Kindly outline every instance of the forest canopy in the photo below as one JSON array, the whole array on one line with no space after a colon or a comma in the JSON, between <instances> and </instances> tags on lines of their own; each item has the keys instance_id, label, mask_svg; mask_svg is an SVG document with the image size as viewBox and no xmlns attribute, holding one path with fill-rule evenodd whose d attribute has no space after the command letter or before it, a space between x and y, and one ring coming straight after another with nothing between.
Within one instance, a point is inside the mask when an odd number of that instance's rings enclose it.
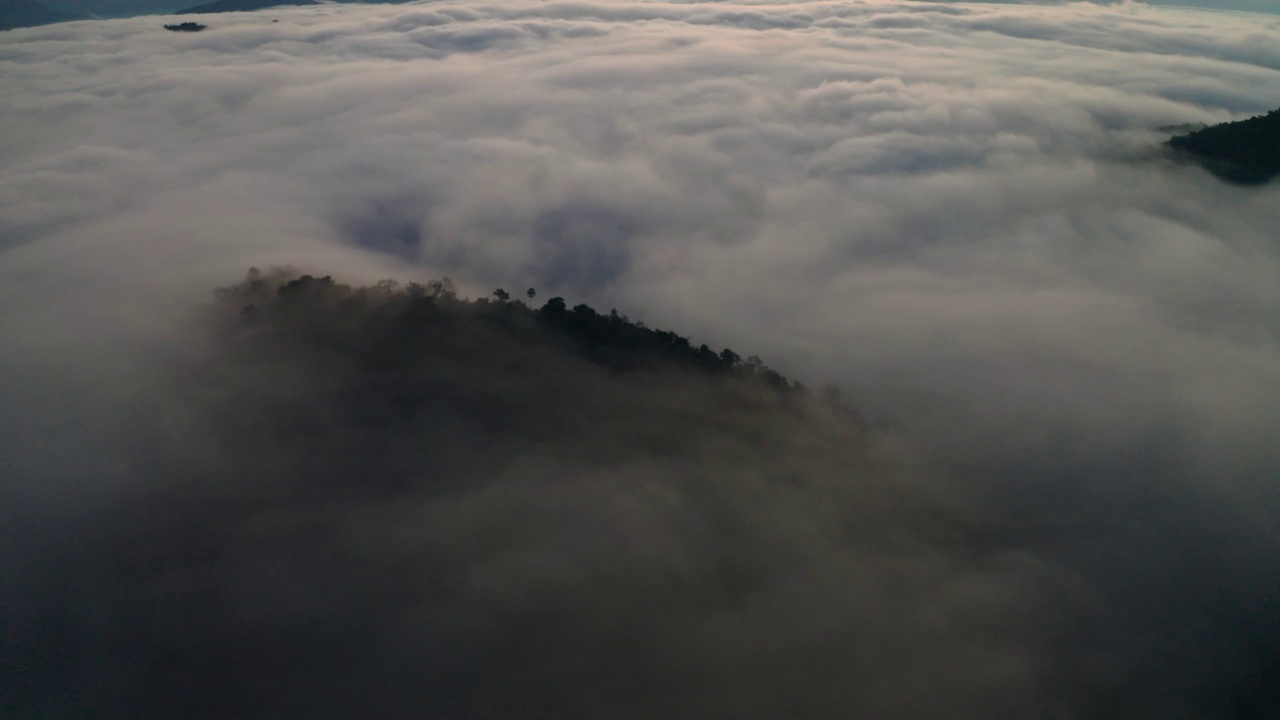
<instances>
[{"instance_id":1,"label":"forest canopy","mask_svg":"<svg viewBox=\"0 0 1280 720\"><path fill-rule=\"evenodd\" d=\"M1240 184L1263 184L1280 174L1280 109L1244 120L1219 124L1175 137L1168 141L1168 146L1189 156L1223 179Z\"/></svg>"},{"instance_id":2,"label":"forest canopy","mask_svg":"<svg viewBox=\"0 0 1280 720\"><path fill-rule=\"evenodd\" d=\"M537 290L527 289L528 304L499 287L490 298L470 300L458 297L454 284L447 278L426 283L385 281L371 287L355 288L334 281L331 276L291 275L286 270L264 274L254 269L244 283L218 291L223 303L242 303L238 314L249 323L269 321L284 325L303 323L314 331L336 335L329 340L339 342L337 335L361 323L363 332L382 336L370 348L413 348L417 342L430 336L436 352L444 346L440 342L474 333L486 334L486 341L498 343L501 335L508 336L516 355L519 348L550 347L616 371L670 367L758 383L782 393L795 392L808 394L807 387L790 381L754 355L744 358L729 348L716 351L704 344L695 347L687 337L632 321L614 309L604 314L583 303L570 307L563 297L551 297L536 310L532 304Z\"/></svg>"}]
</instances>

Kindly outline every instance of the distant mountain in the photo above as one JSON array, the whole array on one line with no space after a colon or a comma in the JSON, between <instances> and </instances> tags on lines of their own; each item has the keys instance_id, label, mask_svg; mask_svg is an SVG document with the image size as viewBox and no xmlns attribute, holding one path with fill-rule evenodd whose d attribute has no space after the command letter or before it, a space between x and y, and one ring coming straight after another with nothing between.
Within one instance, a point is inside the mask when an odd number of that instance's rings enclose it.
<instances>
[{"instance_id":1,"label":"distant mountain","mask_svg":"<svg viewBox=\"0 0 1280 720\"><path fill-rule=\"evenodd\" d=\"M1170 147L1201 164L1220 178L1240 184L1262 184L1280 175L1280 109L1246 120L1221 124L1174 137L1167 142Z\"/></svg>"},{"instance_id":2,"label":"distant mountain","mask_svg":"<svg viewBox=\"0 0 1280 720\"><path fill-rule=\"evenodd\" d=\"M88 18L119 18L153 14L170 14L181 8L188 6L199 0L40 0L44 6L53 11L64 14ZM1 5L9 0L0 0Z\"/></svg>"},{"instance_id":3,"label":"distant mountain","mask_svg":"<svg viewBox=\"0 0 1280 720\"><path fill-rule=\"evenodd\" d=\"M313 0L213 0L215 1L178 11L176 14L200 14L258 10L280 6L295 6L316 5L321 4Z\"/></svg>"},{"instance_id":4,"label":"distant mountain","mask_svg":"<svg viewBox=\"0 0 1280 720\"><path fill-rule=\"evenodd\" d=\"M45 7L36 0L0 0L0 30L44 25L76 19L75 16L68 15L52 11Z\"/></svg>"}]
</instances>

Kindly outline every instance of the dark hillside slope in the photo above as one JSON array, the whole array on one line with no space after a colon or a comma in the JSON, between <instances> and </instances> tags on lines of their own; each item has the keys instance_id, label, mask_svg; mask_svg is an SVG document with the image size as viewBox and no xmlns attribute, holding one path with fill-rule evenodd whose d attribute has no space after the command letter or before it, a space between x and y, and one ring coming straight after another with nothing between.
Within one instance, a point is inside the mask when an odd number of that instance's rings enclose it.
<instances>
[{"instance_id":1,"label":"dark hillside slope","mask_svg":"<svg viewBox=\"0 0 1280 720\"><path fill-rule=\"evenodd\" d=\"M36 0L1 0L0 5L0 30L43 25L76 19L75 17L49 10Z\"/></svg>"},{"instance_id":2,"label":"dark hillside slope","mask_svg":"<svg viewBox=\"0 0 1280 720\"><path fill-rule=\"evenodd\" d=\"M319 4L313 0L214 0L214 1L181 10L174 14L204 14L243 11L253 11L282 6L293 6L314 5Z\"/></svg>"},{"instance_id":3,"label":"dark hillside slope","mask_svg":"<svg viewBox=\"0 0 1280 720\"><path fill-rule=\"evenodd\" d=\"M1090 493L1091 517L1055 503L1047 517L955 482L924 481L841 406L788 381L758 361L554 297L537 309L496 290L493 300L462 300L448 282L350 287L325 277L253 272L175 330L172 348L124 394L121 426L66 473L31 472L32 495L0 488L0 669L0 716L5 718L368 719L740 720L886 718L905 720L1148 720L1155 717L1237 720L1274 718L1275 575L1233 570L1238 548L1149 502L1133 506ZM1256 568L1273 567L1274 554L1252 554Z\"/></svg>"},{"instance_id":4,"label":"dark hillside slope","mask_svg":"<svg viewBox=\"0 0 1280 720\"><path fill-rule=\"evenodd\" d=\"M460 300L448 283L351 288L327 278L257 275L222 292L202 320L203 336L169 382L166 418L129 463L132 485L74 518L45 544L27 547L20 581L0 580L0 603L24 617L0 645L0 664L28 669L0 680L10 717L254 717L493 718L702 717L725 701L739 718L756 716L746 700L716 697L744 677L782 673L799 705L827 703L807 690L809 671L782 660L816 642L835 664L875 665L867 638L917 632L904 624L886 628L866 590L874 565L898 554L917 582L947 583L951 574L892 537L904 531L925 544L965 535L952 509L920 501L848 413L752 361L553 297L538 311L516 301ZM869 613L804 620L831 602ZM731 669L724 642L759 635L761 648L741 647ZM794 639L777 624L799 623Z\"/></svg>"},{"instance_id":5,"label":"dark hillside slope","mask_svg":"<svg viewBox=\"0 0 1280 720\"><path fill-rule=\"evenodd\" d=\"M1216 125L1172 138L1168 144L1174 149L1187 154L1223 179L1242 184L1262 184L1280 175L1280 109L1245 120Z\"/></svg>"}]
</instances>

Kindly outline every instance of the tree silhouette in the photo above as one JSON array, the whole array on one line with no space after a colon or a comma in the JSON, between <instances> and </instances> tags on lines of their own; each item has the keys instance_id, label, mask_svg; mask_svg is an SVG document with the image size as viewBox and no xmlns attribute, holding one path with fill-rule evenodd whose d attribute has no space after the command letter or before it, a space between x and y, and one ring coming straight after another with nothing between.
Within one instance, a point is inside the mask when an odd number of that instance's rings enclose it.
<instances>
[{"instance_id":1,"label":"tree silhouette","mask_svg":"<svg viewBox=\"0 0 1280 720\"><path fill-rule=\"evenodd\" d=\"M567 305L565 300L561 297L553 297L546 302L540 311L543 317L551 320L555 320L563 316L567 311Z\"/></svg>"},{"instance_id":2,"label":"tree silhouette","mask_svg":"<svg viewBox=\"0 0 1280 720\"><path fill-rule=\"evenodd\" d=\"M386 280L367 287L353 287L335 282L331 276L297 275L285 270L251 271L242 283L219 292L233 306L238 322L255 327L292 327L302 332L330 338L335 345L344 347L355 340L342 334L359 325L378 340L367 344L366 360L377 367L402 365L425 336L441 338L451 333L473 338L489 337L493 342L519 342L530 346L549 345L619 372L665 368L715 375L734 382L749 383L786 394L812 398L812 392L769 368L755 355L745 359L729 348L716 351L705 345L695 346L678 333L648 327L614 310L602 314L585 303L569 307L563 297L551 297L538 311L523 303L510 303L510 293L500 287L491 293L497 301L458 299L454 284L447 279L405 285ZM537 294L531 287L525 293L531 301Z\"/></svg>"}]
</instances>

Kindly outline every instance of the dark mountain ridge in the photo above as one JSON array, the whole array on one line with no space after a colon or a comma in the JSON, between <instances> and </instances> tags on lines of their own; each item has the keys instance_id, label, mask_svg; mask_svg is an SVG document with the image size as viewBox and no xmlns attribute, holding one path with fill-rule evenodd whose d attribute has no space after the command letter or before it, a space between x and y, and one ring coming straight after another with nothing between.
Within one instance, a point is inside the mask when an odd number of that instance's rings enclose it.
<instances>
[{"instance_id":1,"label":"dark mountain ridge","mask_svg":"<svg viewBox=\"0 0 1280 720\"><path fill-rule=\"evenodd\" d=\"M317 0L214 0L203 4L177 11L176 14L218 13L225 12L254 11L276 7L295 6L308 6L322 4ZM343 4L402 4L410 0L382 0L378 2L374 0L335 0Z\"/></svg>"},{"instance_id":2,"label":"dark mountain ridge","mask_svg":"<svg viewBox=\"0 0 1280 720\"><path fill-rule=\"evenodd\" d=\"M439 332L443 327L454 333L462 324L473 330L492 326L496 332L513 335L516 346L548 345L616 372L669 367L756 383L780 393L810 394L806 386L792 382L754 356L743 358L727 347L717 352L706 345L694 346L689 339L674 332L651 328L613 310L603 314L583 303L570 308L562 297L553 297L534 310L535 289L526 290L527 302L513 298L504 288L493 291L494 299L465 300L458 297L451 281L445 279L424 284L412 283L404 286L388 281L372 288L355 288L335 282L331 277L291 276L278 272L267 276L254 272L244 284L222 291L222 298L235 298L242 303L240 318L251 324L259 322L265 312L274 315L279 323L303 298L315 310L355 312L360 307L366 324L371 316L384 319L389 312L396 320L387 330L405 334L405 338L389 340L393 345L405 341L414 333Z\"/></svg>"},{"instance_id":3,"label":"dark mountain ridge","mask_svg":"<svg viewBox=\"0 0 1280 720\"><path fill-rule=\"evenodd\" d=\"M315 0L214 0L214 1L180 10L176 14L203 14L244 11L253 11L282 6L298 6L319 5Z\"/></svg>"},{"instance_id":4,"label":"dark mountain ridge","mask_svg":"<svg viewBox=\"0 0 1280 720\"><path fill-rule=\"evenodd\" d=\"M79 19L77 16L51 11L36 0L1 0L0 5L0 30L37 26Z\"/></svg>"},{"instance_id":5,"label":"dark mountain ridge","mask_svg":"<svg viewBox=\"0 0 1280 720\"><path fill-rule=\"evenodd\" d=\"M1280 174L1280 109L1250 119L1211 126L1171 138L1167 144L1181 155L1197 162L1222 179L1238 184L1253 185L1266 183Z\"/></svg>"}]
</instances>

